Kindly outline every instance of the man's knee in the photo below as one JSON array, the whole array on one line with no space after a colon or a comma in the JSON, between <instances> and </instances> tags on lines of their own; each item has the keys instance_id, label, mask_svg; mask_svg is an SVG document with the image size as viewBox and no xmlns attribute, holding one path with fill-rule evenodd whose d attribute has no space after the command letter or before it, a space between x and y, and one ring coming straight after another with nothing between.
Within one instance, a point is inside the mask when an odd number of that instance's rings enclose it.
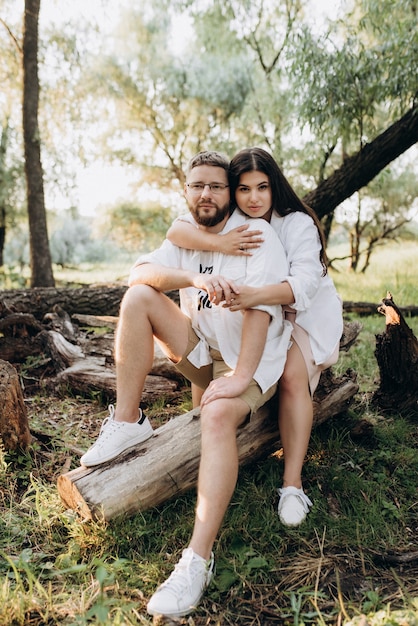
<instances>
[{"instance_id":1,"label":"man's knee","mask_svg":"<svg viewBox=\"0 0 418 626\"><path fill-rule=\"evenodd\" d=\"M156 299L160 293L148 285L135 285L128 288L128 289L125 293L121 303L121 307L120 314L126 314L133 308L137 313L145 308L148 304L152 304Z\"/></svg>"},{"instance_id":2,"label":"man's knee","mask_svg":"<svg viewBox=\"0 0 418 626\"><path fill-rule=\"evenodd\" d=\"M226 399L215 400L204 406L201 411L201 427L202 433L214 433L219 436L223 437L229 434L235 435L240 422L243 420L239 410L234 411L233 399Z\"/></svg>"}]
</instances>

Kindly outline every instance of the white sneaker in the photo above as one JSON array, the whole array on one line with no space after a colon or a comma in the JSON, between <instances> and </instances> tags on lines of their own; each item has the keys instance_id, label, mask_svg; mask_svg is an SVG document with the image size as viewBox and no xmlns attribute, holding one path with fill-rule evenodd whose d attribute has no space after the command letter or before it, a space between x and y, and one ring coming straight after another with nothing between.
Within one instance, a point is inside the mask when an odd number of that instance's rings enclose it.
<instances>
[{"instance_id":1,"label":"white sneaker","mask_svg":"<svg viewBox=\"0 0 418 626\"><path fill-rule=\"evenodd\" d=\"M147 610L150 615L160 615L172 617L180 617L186 615L196 608L206 588L212 579L214 566L214 558L212 553L211 558L207 561L195 553L191 547L183 550L182 556L169 578L158 588L149 601L147 605Z\"/></svg>"},{"instance_id":2,"label":"white sneaker","mask_svg":"<svg viewBox=\"0 0 418 626\"><path fill-rule=\"evenodd\" d=\"M280 497L278 508L279 520L286 526L293 527L300 525L305 519L309 511L309 507L312 506L312 502L304 492L302 487L301 489L291 486L278 489Z\"/></svg>"},{"instance_id":3,"label":"white sneaker","mask_svg":"<svg viewBox=\"0 0 418 626\"><path fill-rule=\"evenodd\" d=\"M114 420L115 410L114 405L109 405L109 416L103 421L99 435L97 440L81 458L81 464L87 467L98 465L111 460L127 449L146 440L152 436L153 430L149 421L139 408L139 421L135 423L131 423Z\"/></svg>"}]
</instances>

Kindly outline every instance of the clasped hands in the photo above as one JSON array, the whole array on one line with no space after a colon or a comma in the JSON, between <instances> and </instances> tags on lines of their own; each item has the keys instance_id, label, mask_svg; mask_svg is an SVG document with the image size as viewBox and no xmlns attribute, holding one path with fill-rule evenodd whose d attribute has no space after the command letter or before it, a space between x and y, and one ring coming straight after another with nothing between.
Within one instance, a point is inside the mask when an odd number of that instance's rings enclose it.
<instances>
[{"instance_id":1,"label":"clasped hands","mask_svg":"<svg viewBox=\"0 0 418 626\"><path fill-rule=\"evenodd\" d=\"M238 285L232 280L220 275L202 274L197 274L193 283L196 288L205 290L208 294L210 300L214 305L218 305L222 303L222 306L234 312L251 308L259 304L256 299L257 288L246 285Z\"/></svg>"}]
</instances>

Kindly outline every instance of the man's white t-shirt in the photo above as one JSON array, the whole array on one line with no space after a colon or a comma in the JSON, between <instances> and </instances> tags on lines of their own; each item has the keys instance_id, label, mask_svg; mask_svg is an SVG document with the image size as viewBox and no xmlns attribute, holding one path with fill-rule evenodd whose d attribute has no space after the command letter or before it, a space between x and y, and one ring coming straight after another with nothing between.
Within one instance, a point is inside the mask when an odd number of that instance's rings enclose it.
<instances>
[{"instance_id":1,"label":"man's white t-shirt","mask_svg":"<svg viewBox=\"0 0 418 626\"><path fill-rule=\"evenodd\" d=\"M198 251L180 248L166 239L160 248L150 253L139 257L134 266L150 263L197 272L223 276L234 281L238 285L242 284L258 287L282 282L289 270L284 249L272 227L265 220L249 218L236 209L220 234L223 234L251 220L251 228L261 230L264 243L260 248L252 250L252 257L227 255L218 252ZM240 350L243 318L243 312L232 312L221 305L212 305L206 291L190 287L180 290L180 302L182 311L191 319L192 325L200 340L198 345L188 358L198 368L211 362L209 346L219 350L225 363L232 369L236 367ZM263 393L277 382L283 372L292 329L291 322L284 321L281 305L259 305L256 309L266 311L271 317L263 354L254 376ZM196 225L192 216L188 215L185 219Z\"/></svg>"}]
</instances>

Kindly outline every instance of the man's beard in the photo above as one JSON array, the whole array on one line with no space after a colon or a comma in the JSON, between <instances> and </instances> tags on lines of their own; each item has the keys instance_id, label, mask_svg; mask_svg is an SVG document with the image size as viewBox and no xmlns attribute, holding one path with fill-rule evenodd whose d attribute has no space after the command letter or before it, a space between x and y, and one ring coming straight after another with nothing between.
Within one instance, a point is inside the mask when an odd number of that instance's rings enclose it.
<instances>
[{"instance_id":1,"label":"man's beard","mask_svg":"<svg viewBox=\"0 0 418 626\"><path fill-rule=\"evenodd\" d=\"M225 217L230 215L230 206L228 202L226 205L220 206L213 204L214 207L217 206L217 210L215 214L211 216L199 213L199 205L191 211L193 215L195 220L198 224L202 226L209 227L215 226L224 220Z\"/></svg>"}]
</instances>

